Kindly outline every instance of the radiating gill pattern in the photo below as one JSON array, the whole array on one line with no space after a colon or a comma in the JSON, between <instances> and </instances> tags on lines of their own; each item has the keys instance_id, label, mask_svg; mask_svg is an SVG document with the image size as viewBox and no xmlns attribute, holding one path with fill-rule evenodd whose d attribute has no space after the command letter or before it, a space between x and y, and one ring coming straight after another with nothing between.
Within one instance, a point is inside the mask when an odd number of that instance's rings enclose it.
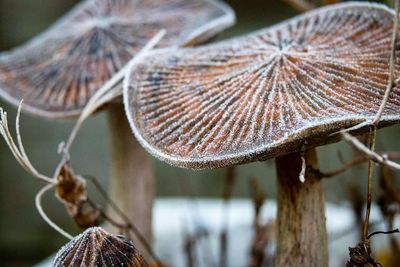
<instances>
[{"instance_id":1,"label":"radiating gill pattern","mask_svg":"<svg viewBox=\"0 0 400 267\"><path fill-rule=\"evenodd\" d=\"M322 8L261 31L246 36L199 48L159 51L149 55L133 67L125 84L125 103L134 132L145 147L156 156L174 165L193 168L218 167L273 157L282 152L290 144L299 146L309 138L328 134L372 116L377 112L387 84L393 14L388 8L378 5L351 3ZM400 90L396 86L385 111L383 121L391 119L399 120ZM397 77L400 70L397 57L395 71Z\"/></svg>"},{"instance_id":2,"label":"radiating gill pattern","mask_svg":"<svg viewBox=\"0 0 400 267\"><path fill-rule=\"evenodd\" d=\"M192 37L199 41L233 24L233 13L218 1L207 0L87 0L75 8L62 19L47 31L21 47L0 55L0 95L14 103L18 103L24 97L24 104L31 112L50 117L77 116L92 94L119 70L153 37L162 29L167 29L167 34L160 42L159 47L173 46L188 42Z\"/></svg>"},{"instance_id":3,"label":"radiating gill pattern","mask_svg":"<svg viewBox=\"0 0 400 267\"><path fill-rule=\"evenodd\" d=\"M57 254L52 266L56 267L79 267L83 266L102 267L116 266L139 267L147 267L149 266L134 246L133 243L122 236L115 236L110 234L98 227L90 228L76 237L63 247Z\"/></svg>"}]
</instances>

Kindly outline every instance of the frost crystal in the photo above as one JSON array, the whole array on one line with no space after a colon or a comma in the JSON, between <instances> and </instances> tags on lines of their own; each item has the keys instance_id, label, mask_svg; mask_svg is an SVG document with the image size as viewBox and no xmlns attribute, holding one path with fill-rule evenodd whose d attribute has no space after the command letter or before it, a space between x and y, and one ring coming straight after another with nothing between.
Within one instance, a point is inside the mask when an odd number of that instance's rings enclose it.
<instances>
[{"instance_id":1,"label":"frost crystal","mask_svg":"<svg viewBox=\"0 0 400 267\"><path fill-rule=\"evenodd\" d=\"M306 142L312 146L324 144L331 141L328 137L330 133L373 117L379 107L387 84L391 34L393 26L393 12L384 6L365 3L348 3L318 9L264 30L242 37L198 48L154 52L132 67L124 88L125 103L134 132L142 144L154 155L174 165L193 168L205 168L220 167L258 160L262 160L298 150ZM400 91L398 85L394 90L386 108L383 119L384 123L399 121ZM395 74L399 75L399 65L395 64Z\"/></svg>"},{"instance_id":2,"label":"frost crystal","mask_svg":"<svg viewBox=\"0 0 400 267\"><path fill-rule=\"evenodd\" d=\"M62 117L77 116L93 94L98 89L118 71L156 34L162 29L166 29L167 34L158 46L162 47L179 45L189 42L194 43L206 40L232 24L234 20L234 16L230 9L216 0L148 0L144 1L130 0L87 0L77 6L56 24L48 30L21 47L0 55L0 96L16 105L24 97L24 109L37 114L48 117Z\"/></svg>"}]
</instances>

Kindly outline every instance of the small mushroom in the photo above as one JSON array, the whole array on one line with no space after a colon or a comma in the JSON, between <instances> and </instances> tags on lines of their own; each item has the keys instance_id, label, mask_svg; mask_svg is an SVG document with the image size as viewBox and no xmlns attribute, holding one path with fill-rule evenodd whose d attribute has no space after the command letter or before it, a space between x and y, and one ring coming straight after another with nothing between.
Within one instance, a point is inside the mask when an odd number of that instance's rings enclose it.
<instances>
[{"instance_id":1,"label":"small mushroom","mask_svg":"<svg viewBox=\"0 0 400 267\"><path fill-rule=\"evenodd\" d=\"M184 45L201 42L207 40L233 23L234 16L230 8L218 1L210 0L195 1L173 0L164 1L106 0L86 0L77 6L46 31L25 44L10 51L0 54L0 95L11 103L18 105L21 99L24 99L24 110L37 115L49 118L58 118L77 117L95 91L103 85L118 71L161 29L167 29L167 34L160 42L159 47Z\"/></svg>"},{"instance_id":2,"label":"small mushroom","mask_svg":"<svg viewBox=\"0 0 400 267\"><path fill-rule=\"evenodd\" d=\"M53 265L55 267L78 267L82 266L89 267L129 266L132 267L147 267L149 266L143 257L134 246L133 242L120 235L112 235L99 227L88 228L88 229L73 239L59 250L54 260Z\"/></svg>"},{"instance_id":3,"label":"small mushroom","mask_svg":"<svg viewBox=\"0 0 400 267\"><path fill-rule=\"evenodd\" d=\"M132 66L124 83L124 101L130 123L134 133L142 145L156 157L176 166L195 169L224 167L275 158L278 178L278 237L276 266L327 266L328 261L324 198L322 185L315 147L338 141L337 131L374 118L379 108L387 85L394 12L385 6L371 3L344 3L314 10L269 28L241 37L197 48L177 49L154 51ZM380 127L400 121L400 86L395 86L381 120ZM395 73L397 78L400 68L396 59ZM357 132L365 132L365 127Z\"/></svg>"},{"instance_id":4,"label":"small mushroom","mask_svg":"<svg viewBox=\"0 0 400 267\"><path fill-rule=\"evenodd\" d=\"M233 12L227 5L217 0L153 0L149 1L121 0L86 0L77 6L49 29L27 43L8 52L0 54L0 97L16 105L24 98L23 110L32 114L48 118L64 118L77 117L93 94L108 81L157 33L162 29L166 29L167 35L159 42L159 47L190 45L205 41L234 23L235 17ZM118 204L138 226L146 237L150 240L151 222L151 209L154 190L153 174L150 160L146 153L132 137L122 106L118 103L110 112L110 130L112 138L112 148L113 166L111 184L111 194Z\"/></svg>"}]
</instances>

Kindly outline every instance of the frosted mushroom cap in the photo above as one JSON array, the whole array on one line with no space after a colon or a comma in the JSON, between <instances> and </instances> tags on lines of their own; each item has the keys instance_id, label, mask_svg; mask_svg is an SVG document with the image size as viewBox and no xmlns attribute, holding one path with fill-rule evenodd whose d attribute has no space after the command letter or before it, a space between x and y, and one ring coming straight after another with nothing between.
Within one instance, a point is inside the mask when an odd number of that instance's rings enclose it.
<instances>
[{"instance_id":1,"label":"frosted mushroom cap","mask_svg":"<svg viewBox=\"0 0 400 267\"><path fill-rule=\"evenodd\" d=\"M204 41L233 24L235 20L234 12L227 6L218 0L87 0L77 6L48 30L27 43L7 53L0 54L0 96L16 105L24 98L24 109L34 114L52 118L77 117L90 97L134 56L144 45L162 29L166 29L167 33L158 46L163 47L192 44Z\"/></svg>"},{"instance_id":2,"label":"frosted mushroom cap","mask_svg":"<svg viewBox=\"0 0 400 267\"><path fill-rule=\"evenodd\" d=\"M131 241L127 240L125 237L112 235L108 233L100 227L94 227L88 229L84 232L76 237L59 250L53 263L53 267L77 267L84 266L103 267L116 266L139 267L148 267L148 265L142 256L138 252Z\"/></svg>"},{"instance_id":3,"label":"frosted mushroom cap","mask_svg":"<svg viewBox=\"0 0 400 267\"><path fill-rule=\"evenodd\" d=\"M393 12L384 6L365 3L347 3L317 9L272 27L241 37L202 47L177 50L163 50L151 53L139 63L132 65L124 85L124 99L126 111L135 135L145 148L158 158L176 166L192 168L209 168L222 167L271 158L300 150L303 145L315 146L325 144L334 140L328 136L341 129L374 117L380 106L387 83L393 21ZM399 122L400 88L396 86L390 98L382 120L382 125ZM395 75L399 75L399 59L396 59Z\"/></svg>"}]
</instances>

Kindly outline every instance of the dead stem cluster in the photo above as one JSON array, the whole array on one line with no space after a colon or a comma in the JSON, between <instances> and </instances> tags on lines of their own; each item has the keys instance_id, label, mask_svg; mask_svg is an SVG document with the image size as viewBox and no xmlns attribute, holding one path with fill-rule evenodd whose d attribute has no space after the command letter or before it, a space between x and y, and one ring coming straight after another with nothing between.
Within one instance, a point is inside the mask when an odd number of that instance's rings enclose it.
<instances>
[{"instance_id":1,"label":"dead stem cluster","mask_svg":"<svg viewBox=\"0 0 400 267\"><path fill-rule=\"evenodd\" d=\"M46 214L42 205L42 197L48 191L55 188L57 197L64 203L70 215L74 218L78 225L85 228L98 225L100 219L107 221L118 228L129 237L130 231L137 236L158 267L163 265L146 240L141 235L135 226L99 185L92 179L95 185L106 200L119 215L119 220L113 218L106 213L103 208L95 203L88 197L86 178L75 173L70 164L69 150L82 124L88 117L105 104L122 95L120 84L129 67L141 60L143 55L156 46L164 36L166 31L162 30L152 38L140 52L90 99L80 116L67 141L60 146L61 161L52 177L39 173L31 162L24 148L20 131L20 117L22 102L19 106L16 121L16 140L9 129L7 113L0 108L0 132L16 160L30 175L47 184L37 194L35 201L36 206L43 219L53 228L68 239L72 239L72 235L65 231L51 220ZM400 158L399 152L375 152L375 146L378 126L392 91L398 81L395 75L396 45L399 22L399 0L395 0L395 10L389 67L388 83L378 111L373 119L339 132L342 138L362 154L359 157L330 172L317 171L320 177L329 178L342 173L355 166L368 162L368 166L366 211L363 226L361 242L354 247L349 248L350 259L345 266L352 267L359 267L369 264L376 267L381 266L373 257L370 241L371 237L380 234L396 234L400 231L395 226L394 217L400 213L400 191L396 189L394 179L395 175L394 171L400 171L400 163L395 161ZM274 260L274 256L268 253L268 248L274 241L271 234L274 230L274 223L264 224L260 222L260 211L265 201L265 195L260 189L256 182L252 180L251 187L255 214L253 225L254 235L251 245L249 267L270 266ZM229 235L228 231L229 203L233 195L235 179L234 166L227 169L225 180L225 188L223 193L225 218L220 237L220 267L229 266L228 249ZM380 170L378 204L390 231L381 231L370 233L370 218L372 198L372 180L375 164L378 164ZM196 260L195 248L200 240L208 237L209 231L199 231L192 235L187 235L185 245L187 266L195 266ZM312 9L318 4L304 0L284 0L299 10L304 11ZM366 127L370 128L366 144L351 134L355 130ZM301 182L305 183L306 161L303 155L299 177ZM400 252L398 241L391 236L392 251ZM327 4L333 1L323 1Z\"/></svg>"}]
</instances>

